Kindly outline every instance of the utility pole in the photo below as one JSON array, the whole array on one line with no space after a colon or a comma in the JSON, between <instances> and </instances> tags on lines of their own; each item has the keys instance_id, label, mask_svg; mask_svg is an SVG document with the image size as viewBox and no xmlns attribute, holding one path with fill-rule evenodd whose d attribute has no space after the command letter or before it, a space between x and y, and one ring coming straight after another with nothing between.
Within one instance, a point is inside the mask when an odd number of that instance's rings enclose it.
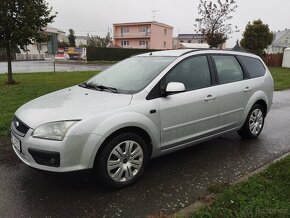
<instances>
[{"instance_id":1,"label":"utility pole","mask_svg":"<svg viewBox=\"0 0 290 218\"><path fill-rule=\"evenodd\" d=\"M153 21L155 21L156 12L157 13L161 11L158 10L154 10L150 11L153 13Z\"/></svg>"}]
</instances>

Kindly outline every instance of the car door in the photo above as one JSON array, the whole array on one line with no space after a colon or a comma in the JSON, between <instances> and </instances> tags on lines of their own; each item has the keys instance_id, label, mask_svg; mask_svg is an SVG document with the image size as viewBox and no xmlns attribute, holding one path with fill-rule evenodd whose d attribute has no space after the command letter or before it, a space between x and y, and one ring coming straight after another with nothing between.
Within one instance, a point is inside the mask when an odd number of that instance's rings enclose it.
<instances>
[{"instance_id":1,"label":"car door","mask_svg":"<svg viewBox=\"0 0 290 218\"><path fill-rule=\"evenodd\" d=\"M179 82L185 84L185 92L174 94L159 98L161 127L161 150L167 150L184 145L184 146L195 140L208 136L218 128L218 106L217 102L219 97L217 91L217 87L212 85L212 79L207 55L202 55L200 56L191 56L180 62L170 71L165 76L161 81L161 86L163 90L169 82Z\"/></svg>"},{"instance_id":2,"label":"car door","mask_svg":"<svg viewBox=\"0 0 290 218\"><path fill-rule=\"evenodd\" d=\"M240 126L243 121L243 113L248 102L252 92L245 74L239 62L234 55L212 55L213 62L218 76L219 84L219 99L218 104L220 115L219 124L220 130L228 130Z\"/></svg>"}]
</instances>

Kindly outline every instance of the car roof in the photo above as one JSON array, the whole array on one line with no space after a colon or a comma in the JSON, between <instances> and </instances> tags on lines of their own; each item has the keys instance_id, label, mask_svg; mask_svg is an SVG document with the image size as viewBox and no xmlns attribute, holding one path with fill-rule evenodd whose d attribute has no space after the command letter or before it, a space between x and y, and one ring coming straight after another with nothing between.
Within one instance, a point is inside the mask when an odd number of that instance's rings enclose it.
<instances>
[{"instance_id":1,"label":"car roof","mask_svg":"<svg viewBox=\"0 0 290 218\"><path fill-rule=\"evenodd\" d=\"M230 54L237 54L249 56L256 56L256 55L246 52L237 51L231 50L211 49L179 49L177 50L167 50L151 52L137 55L137 56L141 57L152 56L156 56L163 57L161 56L174 57L179 57L189 53L195 53L193 52L203 51L207 53L211 53Z\"/></svg>"},{"instance_id":2,"label":"car roof","mask_svg":"<svg viewBox=\"0 0 290 218\"><path fill-rule=\"evenodd\" d=\"M139 56L167 56L178 57L190 52L197 50L198 49L181 49L177 50L167 50L151 52L138 55Z\"/></svg>"}]
</instances>

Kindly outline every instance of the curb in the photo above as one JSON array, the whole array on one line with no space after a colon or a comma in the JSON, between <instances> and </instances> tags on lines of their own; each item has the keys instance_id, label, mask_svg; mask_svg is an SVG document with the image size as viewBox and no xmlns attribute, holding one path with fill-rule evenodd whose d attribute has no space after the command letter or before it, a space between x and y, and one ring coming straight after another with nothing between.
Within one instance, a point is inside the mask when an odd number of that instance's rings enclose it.
<instances>
[{"instance_id":1,"label":"curb","mask_svg":"<svg viewBox=\"0 0 290 218\"><path fill-rule=\"evenodd\" d=\"M216 194L212 193L207 195L201 200L197 201L190 205L182 209L170 216L169 217L175 218L184 217L184 218L188 217L193 213L199 210L200 209L210 205L217 196ZM271 165L285 158L290 155L290 151L289 151L278 158L257 169L250 173L246 175L231 183L229 184L231 185L235 185L245 181L251 177L263 171Z\"/></svg>"}]
</instances>

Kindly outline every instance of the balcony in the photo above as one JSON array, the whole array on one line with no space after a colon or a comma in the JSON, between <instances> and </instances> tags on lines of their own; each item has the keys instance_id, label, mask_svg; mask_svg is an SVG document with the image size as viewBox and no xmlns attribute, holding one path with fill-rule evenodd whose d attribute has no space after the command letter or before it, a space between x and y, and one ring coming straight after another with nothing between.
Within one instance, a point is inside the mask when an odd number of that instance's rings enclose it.
<instances>
[{"instance_id":1,"label":"balcony","mask_svg":"<svg viewBox=\"0 0 290 218\"><path fill-rule=\"evenodd\" d=\"M145 33L141 32L137 33L125 33L121 34L123 33L114 34L114 38L117 39L136 39L141 38L139 39L144 38L150 38L151 34L150 32Z\"/></svg>"}]
</instances>

